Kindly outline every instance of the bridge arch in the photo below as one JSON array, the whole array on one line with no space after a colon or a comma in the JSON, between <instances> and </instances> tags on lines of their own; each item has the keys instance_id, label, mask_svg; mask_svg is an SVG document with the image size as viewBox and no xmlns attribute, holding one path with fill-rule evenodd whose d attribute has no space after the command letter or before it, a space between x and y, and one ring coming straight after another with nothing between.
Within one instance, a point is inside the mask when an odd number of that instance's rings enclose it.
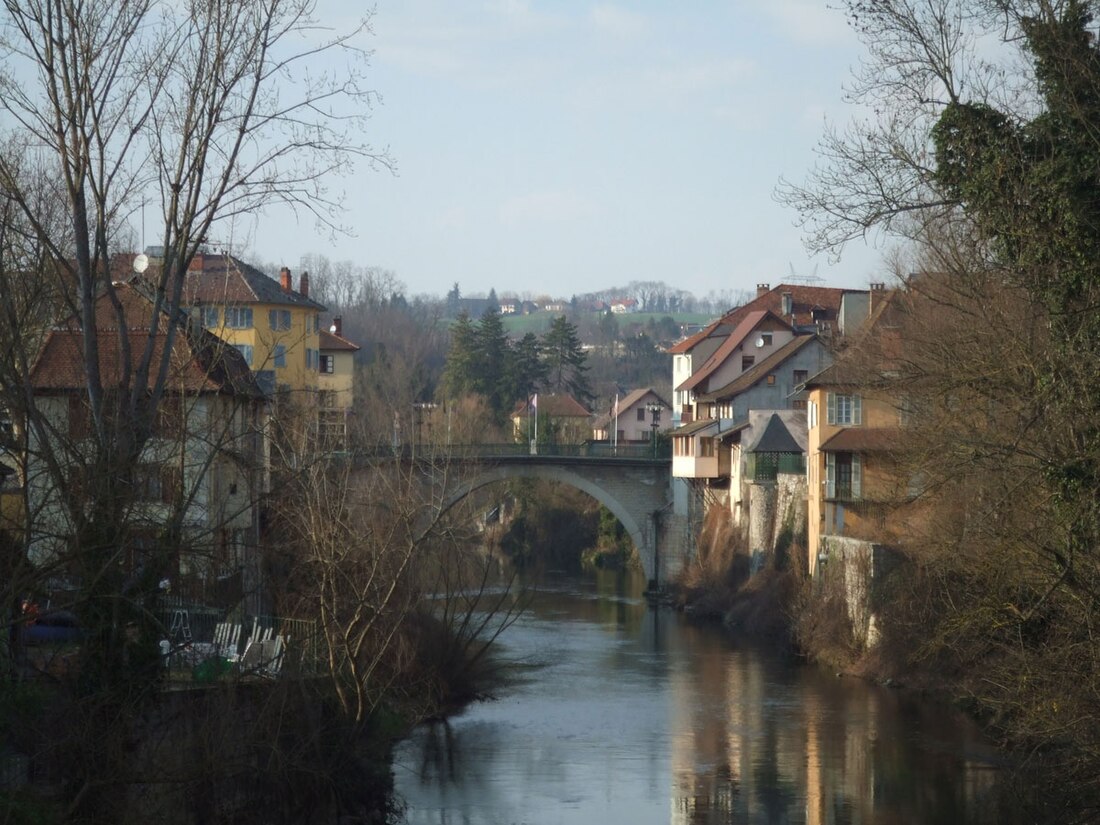
<instances>
[{"instance_id":1,"label":"bridge arch","mask_svg":"<svg viewBox=\"0 0 1100 825\"><path fill-rule=\"evenodd\" d=\"M635 544L647 581L653 581L657 578L656 535L657 531L653 519L656 512L664 505L665 490L652 489L652 501L639 501L637 479L631 486L609 483L609 479L590 472L580 472L569 466L554 464L513 463L490 466L464 479L446 495L441 506L444 512L476 490L499 482L517 478L537 478L566 484L586 493L606 507L620 522ZM654 482L646 482L643 486L652 486Z\"/></svg>"}]
</instances>

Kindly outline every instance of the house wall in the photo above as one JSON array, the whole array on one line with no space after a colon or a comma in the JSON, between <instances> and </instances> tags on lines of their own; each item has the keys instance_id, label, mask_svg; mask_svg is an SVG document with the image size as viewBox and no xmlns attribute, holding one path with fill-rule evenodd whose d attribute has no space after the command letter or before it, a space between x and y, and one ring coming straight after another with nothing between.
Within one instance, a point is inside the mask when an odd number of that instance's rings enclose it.
<instances>
[{"instance_id":1,"label":"house wall","mask_svg":"<svg viewBox=\"0 0 1100 825\"><path fill-rule=\"evenodd\" d=\"M675 427L681 424L683 404L691 394L686 391L678 391L674 389L691 376L693 357L691 353L687 354L677 354L673 356L673 401L672 422Z\"/></svg>"},{"instance_id":2,"label":"house wall","mask_svg":"<svg viewBox=\"0 0 1100 825\"><path fill-rule=\"evenodd\" d=\"M812 575L816 568L821 537L825 535L866 535L878 526L877 508L861 503L825 502L826 469L825 454L820 451L820 446L846 426L827 424L827 387L815 387L810 390L808 399L807 462L808 502L807 508L808 528L808 569ZM898 412L893 402L861 395L861 428L886 428L899 426ZM870 455L863 457L864 499L872 497L875 488L892 482L892 476Z\"/></svg>"},{"instance_id":3,"label":"house wall","mask_svg":"<svg viewBox=\"0 0 1100 825\"><path fill-rule=\"evenodd\" d=\"M248 345L253 347L251 367L254 373L270 370L274 371L276 384L295 392L316 390L318 385L318 371L316 366L307 367L307 349L319 355L318 313L316 309L286 304L244 304L253 310L252 326L244 330L226 326L226 305L219 306L219 323L208 330L232 345ZM271 310L291 312L291 324L289 330L271 330L269 314ZM274 351L276 345L285 346L285 367L275 367Z\"/></svg>"},{"instance_id":4,"label":"house wall","mask_svg":"<svg viewBox=\"0 0 1100 825\"><path fill-rule=\"evenodd\" d=\"M767 375L747 390L738 394L730 401L722 405L722 417L730 419L735 424L747 421L750 410L765 410L792 409L793 395L795 386L794 373L797 370L805 371L808 376L813 376L831 363L831 358L823 344L816 341L805 346L782 364L772 373L776 378L775 384L767 385Z\"/></svg>"},{"instance_id":5,"label":"house wall","mask_svg":"<svg viewBox=\"0 0 1100 825\"><path fill-rule=\"evenodd\" d=\"M333 392L331 407L344 410L350 409L353 405L354 353L349 351L342 351L326 350L325 354L333 357L334 373L319 373L317 380L318 389L323 392Z\"/></svg>"},{"instance_id":6,"label":"house wall","mask_svg":"<svg viewBox=\"0 0 1100 825\"><path fill-rule=\"evenodd\" d=\"M179 404L186 430L178 437L152 437L144 448L140 463L160 467L178 467L186 507L182 521L185 537L194 546L209 546L220 529L254 534L257 523L255 504L259 497L260 452L256 404L235 401L231 396L209 395L197 396L168 396L163 404ZM32 430L27 469L28 500L35 519L31 527L29 557L36 563L46 562L64 549L65 538L74 530L59 490L44 461L37 458L43 448ZM68 444L69 418L68 397L61 395L36 398L36 405L58 434L49 448L62 460L82 461L91 454L91 442ZM131 510L135 524L147 524L152 531L167 522L174 505L158 501L135 501Z\"/></svg>"},{"instance_id":7,"label":"house wall","mask_svg":"<svg viewBox=\"0 0 1100 825\"><path fill-rule=\"evenodd\" d=\"M735 349L709 377L696 388L701 393L718 389L734 380L745 371L742 367L743 358L749 356L754 357L754 363L759 363L795 337L790 329L771 319L766 319L752 331L743 344ZM757 347L755 344L761 333L772 333L772 343Z\"/></svg>"}]
</instances>

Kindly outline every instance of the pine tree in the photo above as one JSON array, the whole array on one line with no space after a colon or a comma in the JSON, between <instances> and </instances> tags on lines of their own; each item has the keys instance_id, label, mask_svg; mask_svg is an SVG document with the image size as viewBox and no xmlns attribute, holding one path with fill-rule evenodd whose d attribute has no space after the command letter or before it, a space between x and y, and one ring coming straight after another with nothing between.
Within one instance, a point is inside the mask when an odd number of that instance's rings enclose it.
<instances>
[{"instance_id":1,"label":"pine tree","mask_svg":"<svg viewBox=\"0 0 1100 825\"><path fill-rule=\"evenodd\" d=\"M442 386L447 397L454 399L475 390L475 371L478 358L477 349L477 329L466 312L462 312L451 329L451 342L442 378Z\"/></svg>"},{"instance_id":2,"label":"pine tree","mask_svg":"<svg viewBox=\"0 0 1100 825\"><path fill-rule=\"evenodd\" d=\"M549 391L561 394L570 394L583 404L590 404L594 397L589 386L586 374L588 370L587 355L584 351L575 326L563 315L555 319L542 341L543 354L548 374L547 379Z\"/></svg>"},{"instance_id":3,"label":"pine tree","mask_svg":"<svg viewBox=\"0 0 1100 825\"><path fill-rule=\"evenodd\" d=\"M473 390L485 397L498 419L503 421L514 400L510 386L513 370L511 350L499 311L489 307L482 316L475 334L475 360L473 374Z\"/></svg>"},{"instance_id":4,"label":"pine tree","mask_svg":"<svg viewBox=\"0 0 1100 825\"><path fill-rule=\"evenodd\" d=\"M548 368L542 357L542 346L535 333L526 333L522 339L513 346L511 386L513 398L518 400L527 398L544 385L548 375Z\"/></svg>"}]
</instances>

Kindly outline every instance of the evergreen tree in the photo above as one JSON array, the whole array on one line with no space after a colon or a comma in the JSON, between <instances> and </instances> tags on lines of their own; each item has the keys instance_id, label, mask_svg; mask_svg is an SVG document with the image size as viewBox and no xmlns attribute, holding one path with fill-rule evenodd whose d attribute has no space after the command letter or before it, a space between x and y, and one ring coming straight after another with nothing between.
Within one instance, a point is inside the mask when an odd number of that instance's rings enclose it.
<instances>
[{"instance_id":1,"label":"evergreen tree","mask_svg":"<svg viewBox=\"0 0 1100 825\"><path fill-rule=\"evenodd\" d=\"M473 375L473 390L485 397L498 419L503 420L515 400L511 386L513 372L512 353L499 311L490 306L483 314L474 337L476 354Z\"/></svg>"},{"instance_id":2,"label":"evergreen tree","mask_svg":"<svg viewBox=\"0 0 1100 825\"><path fill-rule=\"evenodd\" d=\"M495 288L491 288L488 295L488 305L487 309L492 310L498 313L500 312L500 307Z\"/></svg>"},{"instance_id":3,"label":"evergreen tree","mask_svg":"<svg viewBox=\"0 0 1100 825\"><path fill-rule=\"evenodd\" d=\"M478 350L477 328L470 319L467 313L462 312L451 328L451 342L442 378L443 389L447 397L456 398L475 390L477 363L479 361Z\"/></svg>"},{"instance_id":4,"label":"evergreen tree","mask_svg":"<svg viewBox=\"0 0 1100 825\"><path fill-rule=\"evenodd\" d=\"M447 293L446 300L446 317L451 318L457 318L461 311L460 307L461 295L458 282L455 282L451 290Z\"/></svg>"},{"instance_id":5,"label":"evergreen tree","mask_svg":"<svg viewBox=\"0 0 1100 825\"><path fill-rule=\"evenodd\" d=\"M587 380L587 355L583 349L575 325L571 324L565 316L559 316L552 323L542 342L543 353L547 371L547 388L552 392L571 395L583 404L590 404L594 398Z\"/></svg>"},{"instance_id":6,"label":"evergreen tree","mask_svg":"<svg viewBox=\"0 0 1100 825\"><path fill-rule=\"evenodd\" d=\"M544 384L548 375L548 368L542 357L542 346L535 333L528 333L513 346L512 371L512 397L517 400L527 399Z\"/></svg>"}]
</instances>

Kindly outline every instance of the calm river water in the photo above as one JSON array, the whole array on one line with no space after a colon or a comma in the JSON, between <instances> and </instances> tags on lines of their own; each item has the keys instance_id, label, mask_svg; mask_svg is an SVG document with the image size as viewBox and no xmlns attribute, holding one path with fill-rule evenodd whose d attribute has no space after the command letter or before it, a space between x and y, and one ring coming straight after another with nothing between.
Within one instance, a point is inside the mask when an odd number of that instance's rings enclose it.
<instances>
[{"instance_id":1,"label":"calm river water","mask_svg":"<svg viewBox=\"0 0 1100 825\"><path fill-rule=\"evenodd\" d=\"M641 576L601 572L595 579L562 579L542 585L532 607L501 639L503 657L529 666L521 683L504 690L498 700L474 705L448 723L422 727L400 746L395 757L395 788L406 804L409 825L508 825L613 825L617 823L875 823L1001 823L1007 819L993 802L1001 757L966 720L944 707L800 663L783 654L730 636L719 627L692 623L671 610L651 610L641 597Z\"/></svg>"}]
</instances>

